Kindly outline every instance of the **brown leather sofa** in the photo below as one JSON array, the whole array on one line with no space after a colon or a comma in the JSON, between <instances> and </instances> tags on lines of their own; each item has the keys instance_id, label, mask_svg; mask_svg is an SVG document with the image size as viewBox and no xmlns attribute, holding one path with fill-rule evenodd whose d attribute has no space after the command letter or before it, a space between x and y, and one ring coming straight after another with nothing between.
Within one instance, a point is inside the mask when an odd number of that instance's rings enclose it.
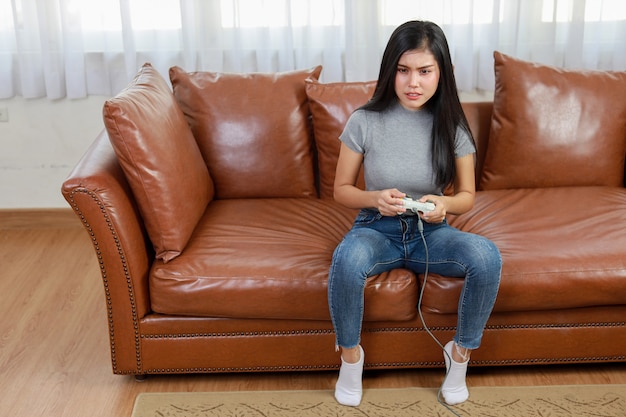
<instances>
[{"instance_id":1,"label":"brown leather sofa","mask_svg":"<svg viewBox=\"0 0 626 417\"><path fill-rule=\"evenodd\" d=\"M117 374L147 374L314 370L337 369L339 361L327 305L327 274L333 250L351 224L355 212L332 201L332 183L339 144L337 138L350 112L370 97L375 83L318 83L321 68L274 74L243 74L187 73L176 67L169 71L172 87L147 63L127 89L104 104L104 129L63 184L63 194L88 231L99 262L104 285L113 372ZM476 206L468 214L448 217L453 226L488 237L500 248L504 262L501 288L480 349L472 355L472 365L552 364L626 361L626 191L624 187L626 143L626 73L567 71L526 62L495 52L496 81L494 102L463 104L478 146ZM403 269L372 277L367 284L362 342L368 353L365 368L443 367L442 353L425 330L416 311L423 278ZM457 304L463 281L430 274L424 289L422 309L425 322L439 340L446 343L455 331Z\"/></svg>"}]
</instances>

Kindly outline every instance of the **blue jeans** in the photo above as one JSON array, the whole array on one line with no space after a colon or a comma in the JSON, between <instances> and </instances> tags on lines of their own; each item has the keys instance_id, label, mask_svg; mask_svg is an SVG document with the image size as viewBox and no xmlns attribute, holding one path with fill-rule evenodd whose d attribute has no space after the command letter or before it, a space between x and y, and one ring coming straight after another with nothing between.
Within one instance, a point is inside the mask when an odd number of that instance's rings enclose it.
<instances>
[{"instance_id":1,"label":"blue jeans","mask_svg":"<svg viewBox=\"0 0 626 417\"><path fill-rule=\"evenodd\" d=\"M363 316L365 278L396 268L406 268L418 274L424 273L426 265L426 252L419 232L417 216L382 216L378 211L363 209L357 216L352 227L335 250L329 274L328 293L330 312L336 334L336 345L346 348L353 348L359 344ZM450 226L445 222L437 224L423 222L424 236L427 243L429 272L451 277L464 278L463 289L459 300L457 330L453 340L460 346L471 350L479 347L484 329L496 299L500 280L502 262L499 250L493 243L484 237L460 231Z\"/></svg>"}]
</instances>

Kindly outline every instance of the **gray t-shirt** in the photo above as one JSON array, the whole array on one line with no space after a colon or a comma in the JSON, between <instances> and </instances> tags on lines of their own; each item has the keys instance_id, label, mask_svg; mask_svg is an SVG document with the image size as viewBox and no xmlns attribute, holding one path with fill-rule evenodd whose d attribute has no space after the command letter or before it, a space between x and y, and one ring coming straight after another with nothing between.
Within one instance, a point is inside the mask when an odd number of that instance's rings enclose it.
<instances>
[{"instance_id":1,"label":"gray t-shirt","mask_svg":"<svg viewBox=\"0 0 626 417\"><path fill-rule=\"evenodd\" d=\"M357 110L351 115L339 139L351 149L364 155L364 171L366 190L379 190L395 188L417 199L426 194L441 195L443 191L435 185L431 156L431 136L433 117L429 111L409 111L398 103L383 112ZM457 158L476 152L469 135L462 129L458 128L455 141L455 154Z\"/></svg>"}]
</instances>

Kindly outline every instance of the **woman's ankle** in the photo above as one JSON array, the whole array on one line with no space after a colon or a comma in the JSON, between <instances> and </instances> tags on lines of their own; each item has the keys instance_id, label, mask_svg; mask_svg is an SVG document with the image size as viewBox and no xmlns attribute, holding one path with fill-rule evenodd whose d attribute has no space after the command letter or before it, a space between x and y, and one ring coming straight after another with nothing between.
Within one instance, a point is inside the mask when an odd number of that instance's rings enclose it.
<instances>
[{"instance_id":1,"label":"woman's ankle","mask_svg":"<svg viewBox=\"0 0 626 417\"><path fill-rule=\"evenodd\" d=\"M468 362L470 358L471 354L471 350L466 348L461 347L454 342L453 345L453 349L451 349L451 354L452 358L455 362L460 363Z\"/></svg>"},{"instance_id":2,"label":"woman's ankle","mask_svg":"<svg viewBox=\"0 0 626 417\"><path fill-rule=\"evenodd\" d=\"M361 350L360 345L355 346L357 347L351 348L341 348L342 350L341 357L343 361L347 363L354 364L359 362L361 357Z\"/></svg>"}]
</instances>

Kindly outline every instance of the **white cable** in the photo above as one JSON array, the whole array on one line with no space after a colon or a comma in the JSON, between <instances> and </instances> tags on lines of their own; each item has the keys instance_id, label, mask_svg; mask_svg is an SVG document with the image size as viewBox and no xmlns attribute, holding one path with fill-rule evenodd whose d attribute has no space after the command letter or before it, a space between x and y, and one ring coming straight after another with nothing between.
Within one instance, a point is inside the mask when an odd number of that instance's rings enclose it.
<instances>
[{"instance_id":1,"label":"white cable","mask_svg":"<svg viewBox=\"0 0 626 417\"><path fill-rule=\"evenodd\" d=\"M420 291L418 302L418 313L423 327L430 336L441 349L448 359L450 364L452 364L452 358L444 348L444 347L434 335L426 324L423 316L421 307L422 305L422 301L428 277L429 267L429 255L428 248L424 234L424 229L422 220L417 212L416 213L418 220L418 228L425 250L425 262L424 281ZM457 417L463 417L459 414L441 399L443 385L449 374L450 368L446 369L444 380L438 390L437 395L437 401Z\"/></svg>"}]
</instances>

